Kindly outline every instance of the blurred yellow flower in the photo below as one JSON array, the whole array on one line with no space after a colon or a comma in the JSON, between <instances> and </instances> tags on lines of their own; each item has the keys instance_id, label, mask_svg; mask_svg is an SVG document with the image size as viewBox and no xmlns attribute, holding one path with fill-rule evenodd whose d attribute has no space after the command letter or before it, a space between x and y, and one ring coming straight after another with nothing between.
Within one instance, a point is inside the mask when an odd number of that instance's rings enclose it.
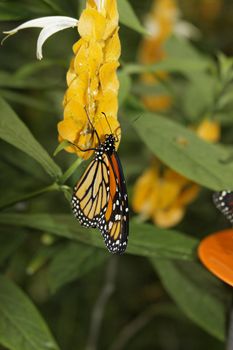
<instances>
[{"instance_id":1,"label":"blurred yellow flower","mask_svg":"<svg viewBox=\"0 0 233 350\"><path fill-rule=\"evenodd\" d=\"M196 128L196 132L199 137L207 141L212 142L216 142L220 140L221 135L221 131L220 124L216 121L205 118Z\"/></svg>"},{"instance_id":2,"label":"blurred yellow flower","mask_svg":"<svg viewBox=\"0 0 233 350\"><path fill-rule=\"evenodd\" d=\"M118 32L118 17L117 4L116 0L88 0L86 8L82 13L78 23L78 30L81 37L73 46L74 57L71 61L69 69L67 73L67 82L68 88L64 97L64 120L58 123L59 141L67 140L82 149L86 149L96 147L98 143L97 137L93 131L93 126L102 141L106 134L113 132L120 140L120 126L117 119L119 82L117 76L116 71L119 65L118 61L121 51L121 47ZM76 147L71 145L65 149L69 152L74 152L81 157L86 159L90 157L93 152L82 152ZM103 112L107 115L108 123L103 113Z\"/></svg>"},{"instance_id":3,"label":"blurred yellow flower","mask_svg":"<svg viewBox=\"0 0 233 350\"><path fill-rule=\"evenodd\" d=\"M134 190L132 202L134 211L140 214L141 219L145 220L151 218L156 225L164 228L176 225L184 216L187 205L195 199L199 191L199 186L172 170L166 167L159 162L153 163L152 166L143 173L141 177L137 180Z\"/></svg>"},{"instance_id":4,"label":"blurred yellow flower","mask_svg":"<svg viewBox=\"0 0 233 350\"><path fill-rule=\"evenodd\" d=\"M147 16L145 24L150 35L143 40L140 47L139 58L142 63L146 64L155 63L165 58L165 53L163 47L163 45L173 32L174 26L176 22L177 16L177 5L175 0L157 0L153 3L151 12ZM172 101L170 96L163 94L157 94L159 95L149 96L143 97L143 102L147 108L153 111L164 110L170 107ZM145 83L150 85L154 85L158 79L164 79L167 77L167 73L163 72L159 72L155 74L147 73L142 75L141 80Z\"/></svg>"},{"instance_id":5,"label":"blurred yellow flower","mask_svg":"<svg viewBox=\"0 0 233 350\"><path fill-rule=\"evenodd\" d=\"M139 214L142 220L152 219L155 224L161 227L166 228L176 225L181 221L185 214L187 205L191 203L197 196L200 190L200 186L167 167L159 161L157 160L152 162L151 166L140 176L136 182L133 193L132 204L134 211ZM205 119L196 128L196 132L199 137L207 141L214 142L219 140L220 136L220 127L217 122Z\"/></svg>"}]
</instances>

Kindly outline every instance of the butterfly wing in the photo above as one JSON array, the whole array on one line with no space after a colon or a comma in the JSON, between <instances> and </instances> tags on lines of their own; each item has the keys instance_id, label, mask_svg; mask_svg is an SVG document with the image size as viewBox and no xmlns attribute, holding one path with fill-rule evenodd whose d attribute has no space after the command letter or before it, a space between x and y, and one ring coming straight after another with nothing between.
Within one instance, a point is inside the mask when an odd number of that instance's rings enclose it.
<instances>
[{"instance_id":1,"label":"butterfly wing","mask_svg":"<svg viewBox=\"0 0 233 350\"><path fill-rule=\"evenodd\" d=\"M125 181L121 164L117 154L114 150L113 153L109 154L105 152L98 158L96 158L91 162L76 186L72 198L72 210L82 226L95 228L99 229L103 237L108 250L113 253L122 254L125 250L127 245L129 226L128 199Z\"/></svg>"},{"instance_id":2,"label":"butterfly wing","mask_svg":"<svg viewBox=\"0 0 233 350\"><path fill-rule=\"evenodd\" d=\"M125 250L127 246L129 227L129 216L128 201L126 185L122 168L117 152L114 151L108 158L109 180L110 194L107 209L102 220L102 224L99 228L104 238L107 247L109 251L113 253L122 254Z\"/></svg>"},{"instance_id":3,"label":"butterfly wing","mask_svg":"<svg viewBox=\"0 0 233 350\"><path fill-rule=\"evenodd\" d=\"M223 191L222 191L214 193L213 198L215 204L218 209L226 216L229 221L233 224L233 191L227 190Z\"/></svg>"},{"instance_id":4,"label":"butterfly wing","mask_svg":"<svg viewBox=\"0 0 233 350\"><path fill-rule=\"evenodd\" d=\"M100 160L94 159L89 165L81 178L76 186L75 185L74 192L72 198L72 209L74 214L77 218L82 226L95 228L98 227L100 220L103 216L105 211L107 210L107 206L109 198L109 184L108 171L107 164Z\"/></svg>"}]
</instances>

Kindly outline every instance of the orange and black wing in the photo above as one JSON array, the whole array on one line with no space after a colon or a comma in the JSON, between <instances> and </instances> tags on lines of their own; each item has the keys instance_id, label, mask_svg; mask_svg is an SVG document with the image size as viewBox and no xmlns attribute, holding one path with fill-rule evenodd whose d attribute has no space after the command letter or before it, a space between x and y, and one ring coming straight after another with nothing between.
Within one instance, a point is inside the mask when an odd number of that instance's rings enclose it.
<instances>
[{"instance_id":1,"label":"orange and black wing","mask_svg":"<svg viewBox=\"0 0 233 350\"><path fill-rule=\"evenodd\" d=\"M109 251L113 253L122 254L125 250L127 246L129 229L129 216L128 201L126 185L122 168L118 154L114 151L112 155L107 157L108 161L110 194L107 209L105 212L101 227L99 227L105 241L105 243Z\"/></svg>"},{"instance_id":2,"label":"orange and black wing","mask_svg":"<svg viewBox=\"0 0 233 350\"><path fill-rule=\"evenodd\" d=\"M75 188L72 199L72 209L80 224L86 227L98 228L103 236L106 245L109 251L113 253L122 254L126 249L128 237L129 225L128 201L125 181L120 161L115 151L109 156L105 151L99 159L93 159Z\"/></svg>"}]
</instances>

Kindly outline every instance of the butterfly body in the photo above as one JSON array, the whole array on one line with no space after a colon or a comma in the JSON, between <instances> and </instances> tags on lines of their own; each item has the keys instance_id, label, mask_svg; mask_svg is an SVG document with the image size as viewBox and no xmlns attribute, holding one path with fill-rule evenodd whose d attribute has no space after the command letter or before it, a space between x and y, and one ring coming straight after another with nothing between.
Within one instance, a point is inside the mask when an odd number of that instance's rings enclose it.
<instances>
[{"instance_id":1,"label":"butterfly body","mask_svg":"<svg viewBox=\"0 0 233 350\"><path fill-rule=\"evenodd\" d=\"M233 224L233 191L229 190L225 190L223 191L222 191L214 193L213 198L215 204L218 209L226 216L229 221Z\"/></svg>"},{"instance_id":2,"label":"butterfly body","mask_svg":"<svg viewBox=\"0 0 233 350\"><path fill-rule=\"evenodd\" d=\"M125 250L127 245L129 226L128 199L125 181L119 157L115 149L115 138L113 134L105 135L105 139L95 150L94 158L75 187L72 199L72 210L82 226L87 227L98 228L103 236L106 245L109 251L113 253L122 254Z\"/></svg>"}]
</instances>

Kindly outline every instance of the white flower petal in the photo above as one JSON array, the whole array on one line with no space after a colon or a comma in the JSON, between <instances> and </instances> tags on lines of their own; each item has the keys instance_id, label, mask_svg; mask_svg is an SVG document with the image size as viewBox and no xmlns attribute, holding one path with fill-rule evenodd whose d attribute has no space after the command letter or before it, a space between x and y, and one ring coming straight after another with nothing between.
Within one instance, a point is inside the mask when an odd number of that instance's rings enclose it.
<instances>
[{"instance_id":1,"label":"white flower petal","mask_svg":"<svg viewBox=\"0 0 233 350\"><path fill-rule=\"evenodd\" d=\"M104 9L105 1L106 0L95 0L95 2L97 6L98 11L100 12Z\"/></svg>"},{"instance_id":2,"label":"white flower petal","mask_svg":"<svg viewBox=\"0 0 233 350\"><path fill-rule=\"evenodd\" d=\"M179 20L175 25L174 29L174 33L178 36L185 38L191 38L196 39L200 38L201 34L201 33L197 27L190 23L182 20Z\"/></svg>"},{"instance_id":3,"label":"white flower petal","mask_svg":"<svg viewBox=\"0 0 233 350\"><path fill-rule=\"evenodd\" d=\"M56 25L56 24L65 23L69 24L70 27L77 25L77 19L69 17L63 16L46 16L48 17L43 17L31 20L26 22L19 26L15 28L10 31L5 31L2 33L10 35L14 34L20 30L28 28L32 28L35 27L40 28L44 28L45 26L49 26L53 24Z\"/></svg>"},{"instance_id":4,"label":"white flower petal","mask_svg":"<svg viewBox=\"0 0 233 350\"><path fill-rule=\"evenodd\" d=\"M40 61L43 57L42 52L42 49L43 45L48 38L59 31L66 29L71 27L71 25L66 22L63 23L55 24L47 26L44 28L41 31L37 41L37 57ZM77 19L76 22L74 26L77 26Z\"/></svg>"},{"instance_id":5,"label":"white flower petal","mask_svg":"<svg viewBox=\"0 0 233 350\"><path fill-rule=\"evenodd\" d=\"M53 26L59 25L63 26L65 30L65 28L73 27L77 26L78 22L78 20L77 19L65 16L46 16L48 17L43 17L35 19L28 21L13 29L9 31L4 31L3 33L8 35L2 40L2 43L10 36L16 33L20 30L28 28L46 28L44 27L55 25Z\"/></svg>"}]
</instances>

